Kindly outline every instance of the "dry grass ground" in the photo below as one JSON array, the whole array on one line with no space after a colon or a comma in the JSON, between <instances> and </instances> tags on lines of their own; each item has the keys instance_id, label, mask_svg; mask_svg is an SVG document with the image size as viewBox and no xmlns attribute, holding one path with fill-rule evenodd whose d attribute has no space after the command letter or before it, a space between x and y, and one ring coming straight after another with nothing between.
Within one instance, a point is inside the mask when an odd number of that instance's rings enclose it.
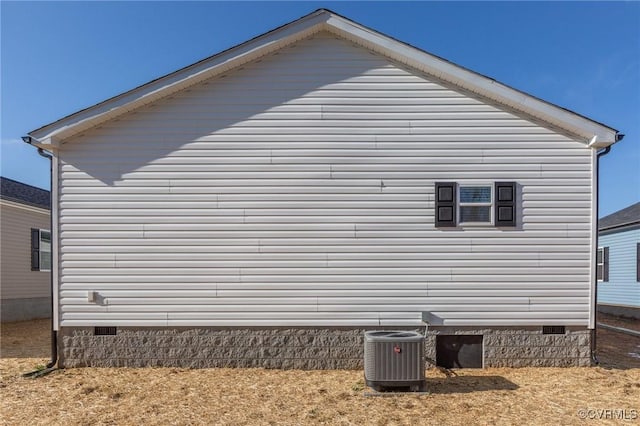
<instances>
[{"instance_id":1,"label":"dry grass ground","mask_svg":"<svg viewBox=\"0 0 640 426\"><path fill-rule=\"evenodd\" d=\"M4 324L2 330L2 358L0 362L0 404L2 424L12 425L51 424L69 425L130 424L398 424L528 424L637 424L640 419L618 420L582 420L578 414L580 409L607 410L625 409L627 417L632 417L635 409L640 416L640 369L582 368L556 369L552 368L460 370L450 377L436 370L427 371L429 394L380 397L364 397L362 371L287 371L252 369L219 369L191 370L164 368L142 369L79 369L61 370L39 379L24 379L18 374L45 362L48 354L47 321L34 321L27 323Z\"/></svg>"}]
</instances>

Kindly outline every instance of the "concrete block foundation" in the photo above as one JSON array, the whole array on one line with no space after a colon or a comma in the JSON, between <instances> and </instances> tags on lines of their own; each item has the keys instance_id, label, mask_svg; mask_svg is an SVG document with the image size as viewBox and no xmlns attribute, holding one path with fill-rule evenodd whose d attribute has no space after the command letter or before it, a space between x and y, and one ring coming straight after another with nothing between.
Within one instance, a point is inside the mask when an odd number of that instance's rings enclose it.
<instances>
[{"instance_id":1,"label":"concrete block foundation","mask_svg":"<svg viewBox=\"0 0 640 426\"><path fill-rule=\"evenodd\" d=\"M365 328L169 328L118 327L116 335L94 335L94 327L62 327L59 332L60 366L65 367L149 367L155 366L191 368L236 367L253 367L287 369L363 369L363 335ZM481 334L483 338L483 363L485 367L524 367L537 366L562 367L590 365L590 330L578 327L566 327L566 334L542 334L542 327L513 328L431 327L428 331L426 341L426 366L434 365L436 357L436 335L441 334ZM415 330L424 333L424 329L402 328ZM378 329L400 329L386 327Z\"/></svg>"}]
</instances>

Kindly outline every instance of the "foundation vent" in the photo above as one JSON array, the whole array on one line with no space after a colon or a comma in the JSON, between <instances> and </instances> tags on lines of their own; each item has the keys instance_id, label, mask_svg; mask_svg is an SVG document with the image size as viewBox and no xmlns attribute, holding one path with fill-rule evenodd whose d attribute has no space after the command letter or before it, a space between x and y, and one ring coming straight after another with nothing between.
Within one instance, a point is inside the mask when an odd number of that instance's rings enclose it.
<instances>
[{"instance_id":1,"label":"foundation vent","mask_svg":"<svg viewBox=\"0 0 640 426\"><path fill-rule=\"evenodd\" d=\"M116 335L117 333L117 327L94 327L94 335L98 336L103 335Z\"/></svg>"},{"instance_id":2,"label":"foundation vent","mask_svg":"<svg viewBox=\"0 0 640 426\"><path fill-rule=\"evenodd\" d=\"M543 326L543 334L564 334L566 333L565 326Z\"/></svg>"}]
</instances>

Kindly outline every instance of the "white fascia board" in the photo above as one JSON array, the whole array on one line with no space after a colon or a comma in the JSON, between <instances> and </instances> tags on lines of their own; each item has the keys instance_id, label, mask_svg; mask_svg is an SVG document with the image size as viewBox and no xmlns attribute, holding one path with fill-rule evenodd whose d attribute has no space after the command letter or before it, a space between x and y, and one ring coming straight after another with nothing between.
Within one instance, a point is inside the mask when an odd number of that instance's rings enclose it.
<instances>
[{"instance_id":1,"label":"white fascia board","mask_svg":"<svg viewBox=\"0 0 640 426\"><path fill-rule=\"evenodd\" d=\"M56 139L52 137L47 137L42 139L38 139L29 134L32 138L31 145L41 148L48 151L53 152L60 148L60 142Z\"/></svg>"},{"instance_id":2,"label":"white fascia board","mask_svg":"<svg viewBox=\"0 0 640 426\"><path fill-rule=\"evenodd\" d=\"M507 86L499 82L454 64L384 35L368 29L355 23L333 15L326 23L329 30L343 37L354 38L361 44L390 58L466 90L475 93L533 117L565 130L581 138L588 144L595 136L598 142L589 146L599 148L610 145L616 142L617 131L574 113L546 102Z\"/></svg>"},{"instance_id":3,"label":"white fascia board","mask_svg":"<svg viewBox=\"0 0 640 426\"><path fill-rule=\"evenodd\" d=\"M47 149L51 147L50 142L54 139L61 141L110 119L172 94L224 72L277 50L297 40L307 37L323 28L328 15L321 13L315 13L276 30L259 36L254 39L229 49L214 56L157 79L93 106L70 115L55 122L29 133L29 135L38 140L34 145Z\"/></svg>"}]
</instances>

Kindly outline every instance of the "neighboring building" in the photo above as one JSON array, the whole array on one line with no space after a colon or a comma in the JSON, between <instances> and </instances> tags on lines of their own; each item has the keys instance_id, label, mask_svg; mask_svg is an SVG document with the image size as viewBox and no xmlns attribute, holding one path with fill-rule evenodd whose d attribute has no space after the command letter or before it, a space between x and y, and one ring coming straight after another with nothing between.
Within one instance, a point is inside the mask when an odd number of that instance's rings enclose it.
<instances>
[{"instance_id":1,"label":"neighboring building","mask_svg":"<svg viewBox=\"0 0 640 426\"><path fill-rule=\"evenodd\" d=\"M484 366L590 365L590 334L595 325L596 151L622 138L616 130L523 93L362 26L327 10L320 10L221 53L29 133L32 144L53 152L54 244L55 327L59 333L61 366L141 366L145 365L345 368L362 366L362 330L380 328L417 329L429 322L427 353L430 359L443 358L465 340Z\"/></svg>"},{"instance_id":2,"label":"neighboring building","mask_svg":"<svg viewBox=\"0 0 640 426\"><path fill-rule=\"evenodd\" d=\"M598 310L607 313L640 319L640 201L628 207L600 219L599 226L598 270L597 274L598 284Z\"/></svg>"},{"instance_id":3,"label":"neighboring building","mask_svg":"<svg viewBox=\"0 0 640 426\"><path fill-rule=\"evenodd\" d=\"M51 290L50 281L51 255L50 214L50 196L48 191L18 182L4 177L0 177L0 316L2 322L51 317Z\"/></svg>"}]
</instances>

